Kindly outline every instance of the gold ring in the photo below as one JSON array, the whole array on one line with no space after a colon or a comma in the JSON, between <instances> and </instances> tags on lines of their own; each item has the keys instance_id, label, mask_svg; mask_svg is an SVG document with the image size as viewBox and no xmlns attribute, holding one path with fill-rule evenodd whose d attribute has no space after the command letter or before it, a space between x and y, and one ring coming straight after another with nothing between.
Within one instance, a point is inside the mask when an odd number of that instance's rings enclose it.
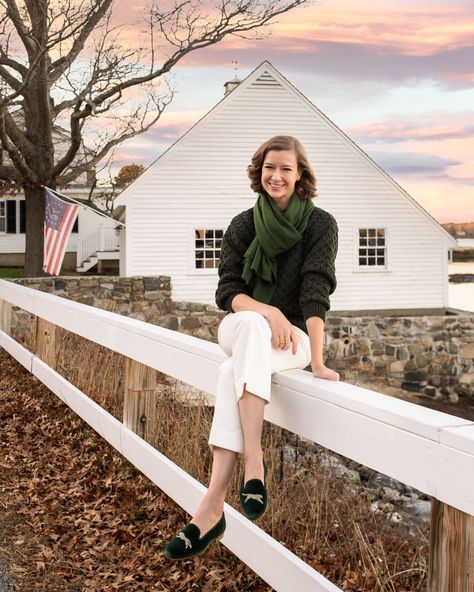
<instances>
[{"instance_id":1,"label":"gold ring","mask_svg":"<svg viewBox=\"0 0 474 592\"><path fill-rule=\"evenodd\" d=\"M280 346L285 346L286 344L286 338L282 338L284 339L280 340Z\"/></svg>"}]
</instances>

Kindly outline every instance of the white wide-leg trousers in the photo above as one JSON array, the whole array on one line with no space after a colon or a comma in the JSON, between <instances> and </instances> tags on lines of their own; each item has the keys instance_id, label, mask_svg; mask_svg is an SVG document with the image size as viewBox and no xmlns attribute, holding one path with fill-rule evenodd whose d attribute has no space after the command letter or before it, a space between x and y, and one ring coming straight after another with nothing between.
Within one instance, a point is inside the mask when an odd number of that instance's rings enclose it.
<instances>
[{"instance_id":1,"label":"white wide-leg trousers","mask_svg":"<svg viewBox=\"0 0 474 592\"><path fill-rule=\"evenodd\" d=\"M244 453L244 441L238 403L240 398L245 390L264 399L268 405L271 394L271 376L274 372L298 368L305 368L311 361L310 343L308 335L299 328L294 326L298 342L297 353L293 355L290 348L286 350L273 348L271 342L271 330L267 320L259 313L251 311L242 311L228 314L222 321L218 330L218 343L229 358L222 363L217 372L217 379L214 415L208 442L210 446L216 446L240 453Z\"/></svg>"}]
</instances>

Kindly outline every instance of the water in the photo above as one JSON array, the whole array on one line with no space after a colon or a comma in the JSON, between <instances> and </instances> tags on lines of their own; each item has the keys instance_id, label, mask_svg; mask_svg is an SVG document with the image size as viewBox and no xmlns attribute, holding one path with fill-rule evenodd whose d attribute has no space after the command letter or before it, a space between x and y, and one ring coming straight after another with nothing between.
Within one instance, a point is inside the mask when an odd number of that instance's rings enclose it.
<instances>
[{"instance_id":1,"label":"water","mask_svg":"<svg viewBox=\"0 0 474 592\"><path fill-rule=\"evenodd\" d=\"M474 312L474 282L467 283L448 283L448 292L449 306L453 308ZM457 262L448 264L448 274L463 273L467 273L474 274L474 262Z\"/></svg>"}]
</instances>

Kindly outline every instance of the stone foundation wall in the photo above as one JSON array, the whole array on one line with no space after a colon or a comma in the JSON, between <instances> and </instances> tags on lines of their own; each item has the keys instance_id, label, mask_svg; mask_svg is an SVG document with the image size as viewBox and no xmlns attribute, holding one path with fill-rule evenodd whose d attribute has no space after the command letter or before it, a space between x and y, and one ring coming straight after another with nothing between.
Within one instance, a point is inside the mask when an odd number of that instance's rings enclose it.
<instances>
[{"instance_id":1,"label":"stone foundation wall","mask_svg":"<svg viewBox=\"0 0 474 592\"><path fill-rule=\"evenodd\" d=\"M460 395L474 397L474 314L400 317L394 316L339 316L331 310L326 320L325 351L327 365L341 373L341 378L355 383L358 379L369 382L375 378L383 379L390 385L421 393L434 398L446 398L455 403ZM173 302L170 278L165 276L128 278L99 276L75 277L20 279L15 281L26 286L48 292L77 301L215 342L218 326L225 313L210 305L187 302Z\"/></svg>"},{"instance_id":2,"label":"stone foundation wall","mask_svg":"<svg viewBox=\"0 0 474 592\"><path fill-rule=\"evenodd\" d=\"M325 334L327 365L342 373L355 372L363 381L381 377L391 385L437 398L444 397L455 403L460 395L474 396L474 314L447 316L440 315L408 317L339 317L332 313L327 317Z\"/></svg>"}]
</instances>

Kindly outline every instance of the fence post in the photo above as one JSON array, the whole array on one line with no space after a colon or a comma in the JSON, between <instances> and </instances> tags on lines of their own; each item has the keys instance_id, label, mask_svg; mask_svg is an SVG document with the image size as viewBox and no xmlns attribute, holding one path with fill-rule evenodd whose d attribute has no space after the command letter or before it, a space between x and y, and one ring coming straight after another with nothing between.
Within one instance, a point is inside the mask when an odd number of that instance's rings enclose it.
<instances>
[{"instance_id":1,"label":"fence post","mask_svg":"<svg viewBox=\"0 0 474 592\"><path fill-rule=\"evenodd\" d=\"M0 298L0 329L9 335L11 335L11 303L4 300Z\"/></svg>"},{"instance_id":2,"label":"fence post","mask_svg":"<svg viewBox=\"0 0 474 592\"><path fill-rule=\"evenodd\" d=\"M56 365L56 350L55 345L56 329L56 325L39 317L36 317L36 353L38 357L52 368L55 369Z\"/></svg>"},{"instance_id":3,"label":"fence post","mask_svg":"<svg viewBox=\"0 0 474 592\"><path fill-rule=\"evenodd\" d=\"M430 544L430 569L428 587L428 592L474 592L474 517L436 499L432 497Z\"/></svg>"},{"instance_id":4,"label":"fence post","mask_svg":"<svg viewBox=\"0 0 474 592\"><path fill-rule=\"evenodd\" d=\"M156 377L156 370L129 358L125 358L125 391L124 396L123 419L124 425L148 442L153 444L152 440L156 431L155 420L155 399Z\"/></svg>"}]
</instances>

